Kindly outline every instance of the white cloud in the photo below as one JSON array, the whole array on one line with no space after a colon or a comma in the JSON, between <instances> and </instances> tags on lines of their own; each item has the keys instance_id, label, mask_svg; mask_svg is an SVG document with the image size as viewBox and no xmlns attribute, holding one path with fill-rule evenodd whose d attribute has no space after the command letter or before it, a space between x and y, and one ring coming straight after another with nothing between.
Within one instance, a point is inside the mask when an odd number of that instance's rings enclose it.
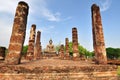
<instances>
[{"instance_id":1,"label":"white cloud","mask_svg":"<svg viewBox=\"0 0 120 80\"><path fill-rule=\"evenodd\" d=\"M39 30L43 33L51 33L51 29L52 30L56 27L54 26L43 26L45 27L41 27L37 30Z\"/></svg>"},{"instance_id":2,"label":"white cloud","mask_svg":"<svg viewBox=\"0 0 120 80\"><path fill-rule=\"evenodd\" d=\"M0 46L3 45L7 47L8 47L11 34L12 30L13 22L15 11L19 1L22 1L20 0L0 0L0 15L1 13L0 18L0 29L3 31L0 31ZM61 14L61 13L57 11L55 12L51 11L48 7L47 0L22 0L25 1L27 4L28 2L29 8L28 24L27 26L33 23L36 18L40 18L40 19L42 18L46 20L51 21L57 22L62 21ZM50 26L46 27L42 27L39 29L43 32L48 33L56 26ZM26 40L28 41L29 36L28 32L29 34L29 30L27 30L26 33ZM64 20L68 20L71 18L69 17Z\"/></svg>"},{"instance_id":3,"label":"white cloud","mask_svg":"<svg viewBox=\"0 0 120 80\"><path fill-rule=\"evenodd\" d=\"M44 18L49 21L60 21L60 13L58 12L53 13L50 9L48 9L47 5L46 0L39 0L32 2L31 6L33 7L31 7L33 14L34 15L38 15L38 17L40 17Z\"/></svg>"},{"instance_id":4,"label":"white cloud","mask_svg":"<svg viewBox=\"0 0 120 80\"><path fill-rule=\"evenodd\" d=\"M1 21L0 19L0 31L1 29L0 34L0 46L3 46L8 47L8 45L10 38L11 35L10 35L12 31L12 26L11 28L12 24L10 23L6 24L6 22L5 21Z\"/></svg>"},{"instance_id":5,"label":"white cloud","mask_svg":"<svg viewBox=\"0 0 120 80\"><path fill-rule=\"evenodd\" d=\"M68 17L67 17L64 19L62 20L65 21L72 19L72 17L70 16Z\"/></svg>"},{"instance_id":6,"label":"white cloud","mask_svg":"<svg viewBox=\"0 0 120 80\"><path fill-rule=\"evenodd\" d=\"M100 7L101 11L105 11L109 9L111 5L112 1L113 0L100 0Z\"/></svg>"},{"instance_id":7,"label":"white cloud","mask_svg":"<svg viewBox=\"0 0 120 80\"><path fill-rule=\"evenodd\" d=\"M41 14L43 17L46 17L49 21L60 21L60 15L57 15L56 13L54 14L46 8L44 7L44 9L41 9ZM57 13L58 13L58 12Z\"/></svg>"}]
</instances>

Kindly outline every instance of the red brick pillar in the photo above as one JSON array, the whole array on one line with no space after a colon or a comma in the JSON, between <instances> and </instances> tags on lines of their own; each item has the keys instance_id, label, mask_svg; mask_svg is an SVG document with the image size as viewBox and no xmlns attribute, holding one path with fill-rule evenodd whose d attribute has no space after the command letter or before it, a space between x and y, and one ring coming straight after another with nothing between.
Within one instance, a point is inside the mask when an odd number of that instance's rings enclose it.
<instances>
[{"instance_id":1,"label":"red brick pillar","mask_svg":"<svg viewBox=\"0 0 120 80\"><path fill-rule=\"evenodd\" d=\"M34 23L31 27L29 40L28 46L27 55L26 56L28 60L33 60L34 58L34 51L35 39L36 29L36 25Z\"/></svg>"},{"instance_id":2,"label":"red brick pillar","mask_svg":"<svg viewBox=\"0 0 120 80\"><path fill-rule=\"evenodd\" d=\"M64 45L61 45L60 48L59 55L60 59L64 59Z\"/></svg>"},{"instance_id":3,"label":"red brick pillar","mask_svg":"<svg viewBox=\"0 0 120 80\"><path fill-rule=\"evenodd\" d=\"M79 54L78 43L78 39L77 28L73 27L75 28L72 28L72 42L73 46L72 44L73 52L73 60L79 60Z\"/></svg>"},{"instance_id":4,"label":"red brick pillar","mask_svg":"<svg viewBox=\"0 0 120 80\"><path fill-rule=\"evenodd\" d=\"M40 43L41 32L39 30L37 33L35 46L34 57L35 61L36 59L40 59L41 55L41 41Z\"/></svg>"},{"instance_id":5,"label":"red brick pillar","mask_svg":"<svg viewBox=\"0 0 120 80\"><path fill-rule=\"evenodd\" d=\"M16 11L15 18L14 17L14 22L11 36L10 41L10 42L7 55L5 59L5 62L8 64L12 64L10 65L15 64L19 64L21 59L21 53L23 48L23 44L25 39L26 29L27 19L29 7L28 4L22 1L21 0L18 4Z\"/></svg>"},{"instance_id":6,"label":"red brick pillar","mask_svg":"<svg viewBox=\"0 0 120 80\"><path fill-rule=\"evenodd\" d=\"M70 59L69 50L69 39L67 37L65 40L65 59Z\"/></svg>"},{"instance_id":7,"label":"red brick pillar","mask_svg":"<svg viewBox=\"0 0 120 80\"><path fill-rule=\"evenodd\" d=\"M107 64L106 50L104 40L104 36L103 32L102 23L100 12L100 10L99 6L98 6L95 4L93 4L91 8L92 16L92 25L93 39L93 43L94 51L95 55L96 63L101 64Z\"/></svg>"}]
</instances>

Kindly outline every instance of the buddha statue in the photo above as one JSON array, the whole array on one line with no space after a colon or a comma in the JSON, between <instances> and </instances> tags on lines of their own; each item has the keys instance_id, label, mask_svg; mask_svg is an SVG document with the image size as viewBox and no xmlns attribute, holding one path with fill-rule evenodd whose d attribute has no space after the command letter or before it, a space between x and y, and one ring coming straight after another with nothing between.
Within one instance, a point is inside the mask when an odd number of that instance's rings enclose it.
<instances>
[{"instance_id":1,"label":"buddha statue","mask_svg":"<svg viewBox=\"0 0 120 80\"><path fill-rule=\"evenodd\" d=\"M45 51L43 52L50 53L55 53L56 52L54 48L54 45L51 43L53 43L52 39L50 39L49 44L47 46Z\"/></svg>"}]
</instances>

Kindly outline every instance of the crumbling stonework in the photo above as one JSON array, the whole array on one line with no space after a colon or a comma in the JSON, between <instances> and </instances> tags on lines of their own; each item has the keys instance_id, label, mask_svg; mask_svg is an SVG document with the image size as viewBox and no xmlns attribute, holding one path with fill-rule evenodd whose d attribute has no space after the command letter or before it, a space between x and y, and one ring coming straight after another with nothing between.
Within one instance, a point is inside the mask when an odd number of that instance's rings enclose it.
<instances>
[{"instance_id":1,"label":"crumbling stonework","mask_svg":"<svg viewBox=\"0 0 120 80\"><path fill-rule=\"evenodd\" d=\"M73 27L75 28L72 28L72 40L73 46L72 44L73 50L73 60L78 60L79 58L79 54L78 43L78 39L77 28Z\"/></svg>"},{"instance_id":2,"label":"crumbling stonework","mask_svg":"<svg viewBox=\"0 0 120 80\"><path fill-rule=\"evenodd\" d=\"M60 59L64 59L64 45L61 45L60 48L59 55Z\"/></svg>"},{"instance_id":3,"label":"crumbling stonework","mask_svg":"<svg viewBox=\"0 0 120 80\"><path fill-rule=\"evenodd\" d=\"M37 33L35 46L34 55L34 57L35 61L36 59L40 59L41 55L41 41L40 43L41 32L39 30Z\"/></svg>"},{"instance_id":4,"label":"crumbling stonework","mask_svg":"<svg viewBox=\"0 0 120 80\"><path fill-rule=\"evenodd\" d=\"M69 50L69 39L67 37L65 40L65 59L70 59Z\"/></svg>"},{"instance_id":5,"label":"crumbling stonework","mask_svg":"<svg viewBox=\"0 0 120 80\"><path fill-rule=\"evenodd\" d=\"M5 54L6 48L4 47L0 47L0 59L5 59Z\"/></svg>"},{"instance_id":6,"label":"crumbling stonework","mask_svg":"<svg viewBox=\"0 0 120 80\"><path fill-rule=\"evenodd\" d=\"M29 7L28 4L22 1L21 0L18 4L16 11L15 18L14 17L14 22L13 26L12 33L10 40L9 48L8 49L8 53L5 59L5 62L8 64L19 64L21 59L21 53L23 46L24 41L25 39L26 29L27 19Z\"/></svg>"},{"instance_id":7,"label":"crumbling stonework","mask_svg":"<svg viewBox=\"0 0 120 80\"><path fill-rule=\"evenodd\" d=\"M35 39L36 29L36 25L34 23L31 27L29 40L28 46L27 55L26 56L28 60L33 60L34 58L34 51Z\"/></svg>"},{"instance_id":8,"label":"crumbling stonework","mask_svg":"<svg viewBox=\"0 0 120 80\"><path fill-rule=\"evenodd\" d=\"M94 52L95 54L96 63L101 64L107 64L106 49L105 50L104 36L103 32L102 23L100 12L100 10L99 6L98 6L95 4L93 4L91 8L92 16L92 25L93 39Z\"/></svg>"}]
</instances>

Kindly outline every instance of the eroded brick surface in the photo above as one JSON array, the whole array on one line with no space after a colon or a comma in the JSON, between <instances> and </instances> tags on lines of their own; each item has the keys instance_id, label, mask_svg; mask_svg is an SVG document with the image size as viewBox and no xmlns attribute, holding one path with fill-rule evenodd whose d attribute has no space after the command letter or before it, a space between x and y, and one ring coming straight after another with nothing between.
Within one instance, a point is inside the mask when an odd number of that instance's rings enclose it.
<instances>
[{"instance_id":1,"label":"eroded brick surface","mask_svg":"<svg viewBox=\"0 0 120 80\"><path fill-rule=\"evenodd\" d=\"M5 59L5 52L6 48L4 47L0 47L0 59Z\"/></svg>"},{"instance_id":2,"label":"eroded brick surface","mask_svg":"<svg viewBox=\"0 0 120 80\"><path fill-rule=\"evenodd\" d=\"M69 50L69 39L67 37L65 40L65 59L70 59Z\"/></svg>"},{"instance_id":3,"label":"eroded brick surface","mask_svg":"<svg viewBox=\"0 0 120 80\"><path fill-rule=\"evenodd\" d=\"M0 63L0 79L8 79L12 78L19 79L19 78L23 80L30 79L40 79L45 80L43 79L51 80L55 79L59 80L63 79L70 80L80 79L81 80L81 79L86 80L86 79L91 80L117 80L117 79L119 80L117 74L117 66L115 65L97 65L91 62L87 61L80 61L66 60L62 60L58 58L51 58L47 59L42 59L34 61L30 61L32 62L22 60L21 64L17 65L1 65Z\"/></svg>"},{"instance_id":4,"label":"eroded brick surface","mask_svg":"<svg viewBox=\"0 0 120 80\"><path fill-rule=\"evenodd\" d=\"M41 32L39 30L37 33L35 46L34 55L34 59L40 59L41 55L42 57L41 52L42 52L40 39L41 35Z\"/></svg>"},{"instance_id":5,"label":"eroded brick surface","mask_svg":"<svg viewBox=\"0 0 120 80\"><path fill-rule=\"evenodd\" d=\"M78 37L77 28L73 27L75 28L72 28L72 40L73 46L72 44L73 52L73 60L78 60L79 59L79 55L78 44Z\"/></svg>"},{"instance_id":6,"label":"eroded brick surface","mask_svg":"<svg viewBox=\"0 0 120 80\"><path fill-rule=\"evenodd\" d=\"M100 10L99 6L98 6L95 4L93 4L91 8L92 14L92 25L93 39L93 43L94 51L95 55L96 63L101 64L107 64L106 50L105 47L104 36L103 32L102 23L100 12Z\"/></svg>"},{"instance_id":7,"label":"eroded brick surface","mask_svg":"<svg viewBox=\"0 0 120 80\"><path fill-rule=\"evenodd\" d=\"M5 59L5 62L8 64L19 64L21 59L21 52L23 47L24 39L25 41L26 26L27 22L28 10L29 9L28 4L22 1L20 3L19 1L16 11L14 21L12 32L10 40L9 48L8 49L8 53Z\"/></svg>"},{"instance_id":8,"label":"eroded brick surface","mask_svg":"<svg viewBox=\"0 0 120 80\"><path fill-rule=\"evenodd\" d=\"M61 45L60 48L59 55L60 59L64 59L64 45Z\"/></svg>"},{"instance_id":9,"label":"eroded brick surface","mask_svg":"<svg viewBox=\"0 0 120 80\"><path fill-rule=\"evenodd\" d=\"M35 39L36 29L36 25L34 23L31 27L29 40L27 53L26 58L26 59L31 60L35 59L34 58L34 51Z\"/></svg>"}]
</instances>

